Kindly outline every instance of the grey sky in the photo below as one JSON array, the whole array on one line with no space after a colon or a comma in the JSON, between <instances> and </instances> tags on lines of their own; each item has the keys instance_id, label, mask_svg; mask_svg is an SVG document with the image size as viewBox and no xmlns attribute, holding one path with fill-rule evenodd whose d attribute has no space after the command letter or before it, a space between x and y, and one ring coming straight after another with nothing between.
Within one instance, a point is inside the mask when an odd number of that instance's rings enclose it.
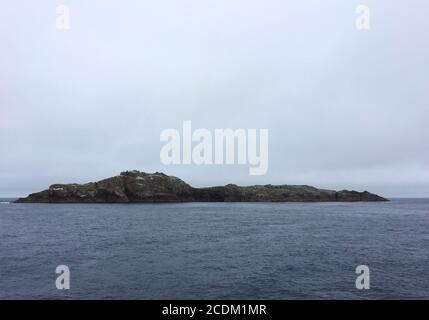
<instances>
[{"instance_id":1,"label":"grey sky","mask_svg":"<svg viewBox=\"0 0 429 320\"><path fill-rule=\"evenodd\" d=\"M0 2L0 196L18 196L44 189L51 183L88 182L114 175L124 170L161 171L178 176L195 186L235 183L243 184L270 183L308 184L326 188L368 190L387 196L429 196L429 34L429 3L421 0L402 1L380 0L353 1L333 0L263 0L107 1L63 0L71 9L71 31L58 31L55 26L57 1L13 1ZM269 168L266 176L248 176L248 166L163 166L159 160L160 132L166 128L181 128L182 120L191 120L194 128L269 128ZM357 4L367 4L371 11L371 30L357 32L355 25Z\"/></svg>"}]
</instances>

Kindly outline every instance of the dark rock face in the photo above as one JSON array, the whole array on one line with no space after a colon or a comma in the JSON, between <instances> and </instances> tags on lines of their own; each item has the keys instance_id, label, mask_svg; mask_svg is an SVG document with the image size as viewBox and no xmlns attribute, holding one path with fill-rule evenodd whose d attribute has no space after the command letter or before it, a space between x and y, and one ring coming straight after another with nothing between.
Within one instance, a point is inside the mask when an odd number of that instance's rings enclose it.
<instances>
[{"instance_id":1,"label":"dark rock face","mask_svg":"<svg viewBox=\"0 0 429 320\"><path fill-rule=\"evenodd\" d=\"M126 171L117 176L98 181L85 184L53 184L46 190L31 194L27 197L16 200L17 203L118 203L141 202L310 202L333 201L387 201L387 199L368 192L326 190L304 185L272 185L240 186L231 184L221 187L193 188L179 178L156 172L152 174L136 171Z\"/></svg>"}]
</instances>

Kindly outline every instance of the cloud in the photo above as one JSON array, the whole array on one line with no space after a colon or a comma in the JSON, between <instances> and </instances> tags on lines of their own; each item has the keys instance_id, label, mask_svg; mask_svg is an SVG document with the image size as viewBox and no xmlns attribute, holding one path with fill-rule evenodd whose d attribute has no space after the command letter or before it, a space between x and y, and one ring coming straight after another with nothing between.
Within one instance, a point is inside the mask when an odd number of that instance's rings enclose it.
<instances>
[{"instance_id":1,"label":"cloud","mask_svg":"<svg viewBox=\"0 0 429 320\"><path fill-rule=\"evenodd\" d=\"M55 2L31 3L19 0L0 4L0 148L0 196L21 195L44 188L54 182L87 182L116 174L122 170L165 171L179 176L195 185L223 184L233 182L244 184L262 183L305 183L324 187L368 189L389 196L428 196L429 116L428 100L429 43L425 41L428 24L422 2L412 1L405 4L384 0L369 4L372 19L370 31L356 31L355 26L355 8L359 3L340 1L211 1L131 1L124 4L113 1L70 1L71 28L68 32L55 29ZM245 166L163 166L158 157L162 145L158 135L166 128L180 128L183 120L189 120L198 128L268 128L270 139L268 174L262 177L249 176Z\"/></svg>"}]
</instances>

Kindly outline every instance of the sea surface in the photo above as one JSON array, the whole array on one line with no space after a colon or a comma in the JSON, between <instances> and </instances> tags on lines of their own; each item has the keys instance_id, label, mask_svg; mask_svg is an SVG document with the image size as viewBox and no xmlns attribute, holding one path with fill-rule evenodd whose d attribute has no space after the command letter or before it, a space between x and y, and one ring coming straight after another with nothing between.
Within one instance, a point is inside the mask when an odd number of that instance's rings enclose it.
<instances>
[{"instance_id":1,"label":"sea surface","mask_svg":"<svg viewBox=\"0 0 429 320\"><path fill-rule=\"evenodd\" d=\"M198 203L172 204L9 204L10 199L0 199L0 298L7 299L258 299L429 299L429 199L393 199L389 202L357 203ZM68 265L70 272L70 290L58 290L54 283L59 275L55 273L57 265ZM367 265L370 271L370 290L357 290L355 283L358 276L355 272L357 265Z\"/></svg>"}]
</instances>

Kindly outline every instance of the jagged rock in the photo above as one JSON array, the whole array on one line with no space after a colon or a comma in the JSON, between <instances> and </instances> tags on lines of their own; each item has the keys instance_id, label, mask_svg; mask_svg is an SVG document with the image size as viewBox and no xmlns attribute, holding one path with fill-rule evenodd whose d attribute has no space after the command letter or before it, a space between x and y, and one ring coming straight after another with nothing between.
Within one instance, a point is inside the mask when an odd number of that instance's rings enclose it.
<instances>
[{"instance_id":1,"label":"jagged rock","mask_svg":"<svg viewBox=\"0 0 429 320\"><path fill-rule=\"evenodd\" d=\"M98 181L85 184L53 184L46 190L31 194L27 197L16 200L17 203L117 203L140 202L306 202L329 201L387 201L387 199L368 192L326 190L304 185L269 185L239 186L232 184L218 187L198 188L192 187L177 177L170 176L157 172L152 174L136 171L126 171L117 176Z\"/></svg>"}]
</instances>

